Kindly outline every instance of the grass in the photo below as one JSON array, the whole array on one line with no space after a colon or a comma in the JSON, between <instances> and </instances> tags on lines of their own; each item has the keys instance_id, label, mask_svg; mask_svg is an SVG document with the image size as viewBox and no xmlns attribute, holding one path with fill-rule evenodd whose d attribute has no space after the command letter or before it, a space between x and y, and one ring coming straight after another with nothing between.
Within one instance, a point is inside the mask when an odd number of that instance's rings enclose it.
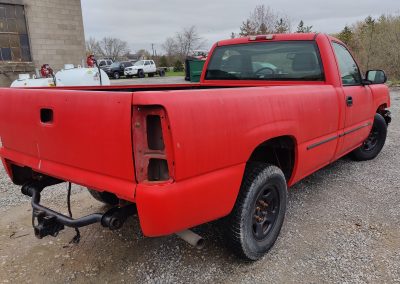
<instances>
[{"instance_id":1,"label":"grass","mask_svg":"<svg viewBox=\"0 0 400 284\"><path fill-rule=\"evenodd\" d=\"M166 72L166 76L170 77L181 76L181 77L185 76L185 75L184 71L176 72L168 71L170 72Z\"/></svg>"}]
</instances>

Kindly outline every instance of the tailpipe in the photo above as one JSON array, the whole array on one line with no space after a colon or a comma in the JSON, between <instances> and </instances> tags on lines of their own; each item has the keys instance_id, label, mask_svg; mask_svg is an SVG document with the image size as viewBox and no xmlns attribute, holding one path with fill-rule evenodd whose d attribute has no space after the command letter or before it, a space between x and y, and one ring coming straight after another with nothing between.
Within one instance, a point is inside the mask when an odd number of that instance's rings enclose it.
<instances>
[{"instance_id":1,"label":"tailpipe","mask_svg":"<svg viewBox=\"0 0 400 284\"><path fill-rule=\"evenodd\" d=\"M176 235L194 247L198 249L200 249L204 248L205 244L205 242L203 238L199 235L190 230L186 230L176 233Z\"/></svg>"}]
</instances>

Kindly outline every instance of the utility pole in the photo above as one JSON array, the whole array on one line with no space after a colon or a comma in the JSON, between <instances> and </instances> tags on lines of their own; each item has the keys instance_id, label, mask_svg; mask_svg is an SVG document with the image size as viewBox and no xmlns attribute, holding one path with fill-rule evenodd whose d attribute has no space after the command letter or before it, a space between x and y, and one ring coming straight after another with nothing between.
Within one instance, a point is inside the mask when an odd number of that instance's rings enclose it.
<instances>
[{"instance_id":1,"label":"utility pole","mask_svg":"<svg viewBox=\"0 0 400 284\"><path fill-rule=\"evenodd\" d=\"M151 44L152 48L152 54L154 58L155 55L154 44L153 43Z\"/></svg>"}]
</instances>

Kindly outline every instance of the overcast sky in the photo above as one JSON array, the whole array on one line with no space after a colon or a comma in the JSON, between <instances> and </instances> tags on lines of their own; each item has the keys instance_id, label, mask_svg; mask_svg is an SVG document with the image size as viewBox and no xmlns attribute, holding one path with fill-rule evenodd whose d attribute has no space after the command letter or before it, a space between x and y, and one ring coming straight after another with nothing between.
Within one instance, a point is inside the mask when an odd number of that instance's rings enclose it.
<instances>
[{"instance_id":1,"label":"overcast sky","mask_svg":"<svg viewBox=\"0 0 400 284\"><path fill-rule=\"evenodd\" d=\"M270 1L248 0L157 0L81 0L82 4L85 33L86 38L93 37L100 39L105 36L117 37L128 42L132 52L143 48L151 50L151 43L155 44L155 48L159 54L163 52L161 45L168 36L172 36L183 28L192 25L196 26L200 35L206 40L208 49L215 41L228 38L232 32L238 32L241 24L249 15L256 5L263 4L270 7L277 12L286 14L292 22L292 29L296 28L299 21L303 19L306 25L312 25L314 31L330 33L338 32L347 24L349 25L370 15L376 17L383 14L400 12L400 0L336 0L332 1L316 0L286 0Z\"/></svg>"}]
</instances>

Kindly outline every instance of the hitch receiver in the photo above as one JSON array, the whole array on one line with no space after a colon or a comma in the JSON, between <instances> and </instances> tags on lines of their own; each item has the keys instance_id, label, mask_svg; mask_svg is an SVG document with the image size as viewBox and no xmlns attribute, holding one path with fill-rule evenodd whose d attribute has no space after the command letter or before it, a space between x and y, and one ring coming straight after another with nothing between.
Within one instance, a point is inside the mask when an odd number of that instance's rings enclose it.
<instances>
[{"instance_id":1,"label":"hitch receiver","mask_svg":"<svg viewBox=\"0 0 400 284\"><path fill-rule=\"evenodd\" d=\"M123 207L116 207L112 208L103 214L99 213L95 213L76 219L71 218L44 206L40 205L41 192L45 187L64 182L60 180L47 177L43 177L42 179L29 182L22 186L21 191L24 195L31 197L31 204L33 209L32 216L32 225L34 229L35 236L40 239L47 236L51 236L56 237L60 231L64 229L65 226L74 228L78 228L97 223L101 223L102 226L107 227L112 230L116 230L121 228L128 217L129 216L136 214L136 205L134 204L127 205Z\"/></svg>"}]
</instances>

